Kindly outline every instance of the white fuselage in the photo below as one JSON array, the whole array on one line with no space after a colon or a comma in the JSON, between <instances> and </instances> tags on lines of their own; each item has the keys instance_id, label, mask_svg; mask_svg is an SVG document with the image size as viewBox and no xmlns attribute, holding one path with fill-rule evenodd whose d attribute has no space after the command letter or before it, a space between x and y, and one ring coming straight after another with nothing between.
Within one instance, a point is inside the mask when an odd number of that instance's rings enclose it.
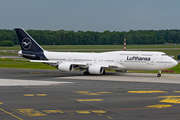
<instances>
[{"instance_id":1,"label":"white fuselage","mask_svg":"<svg viewBox=\"0 0 180 120\"><path fill-rule=\"evenodd\" d=\"M87 63L87 66L81 66L83 67L87 67L91 65L97 65L104 66L104 69L109 70L162 70L167 69L173 67L177 65L177 61L176 61L162 52L152 52L132 51L116 51L112 52L94 53L86 53L66 52L49 52L45 51L44 54L48 60L53 61L58 61L58 63L64 62L83 63ZM112 64L112 68L111 66Z\"/></svg>"}]
</instances>

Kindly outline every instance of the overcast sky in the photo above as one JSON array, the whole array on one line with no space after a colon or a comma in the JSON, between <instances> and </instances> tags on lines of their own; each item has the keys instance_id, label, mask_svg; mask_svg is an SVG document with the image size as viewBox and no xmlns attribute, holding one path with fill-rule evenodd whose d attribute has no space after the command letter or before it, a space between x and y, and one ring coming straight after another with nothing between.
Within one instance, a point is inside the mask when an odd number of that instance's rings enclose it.
<instances>
[{"instance_id":1,"label":"overcast sky","mask_svg":"<svg viewBox=\"0 0 180 120\"><path fill-rule=\"evenodd\" d=\"M60 29L77 31L79 30L84 31L97 31L101 32L106 30L113 31L118 31L141 30L150 30L173 29L180 29L180 0L0 0L0 29L13 29L17 27L24 28L26 30L30 29L43 30L62 30Z\"/></svg>"}]
</instances>

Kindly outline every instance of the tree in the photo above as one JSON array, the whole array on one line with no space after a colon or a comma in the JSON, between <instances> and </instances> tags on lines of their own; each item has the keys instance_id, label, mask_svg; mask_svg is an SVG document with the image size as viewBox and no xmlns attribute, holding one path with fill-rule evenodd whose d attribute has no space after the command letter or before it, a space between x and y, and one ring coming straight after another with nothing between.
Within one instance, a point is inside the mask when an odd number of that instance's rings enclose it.
<instances>
[{"instance_id":1,"label":"tree","mask_svg":"<svg viewBox=\"0 0 180 120\"><path fill-rule=\"evenodd\" d=\"M0 46L14 46L14 43L12 41L6 40L4 42L3 40L0 44Z\"/></svg>"},{"instance_id":2,"label":"tree","mask_svg":"<svg viewBox=\"0 0 180 120\"><path fill-rule=\"evenodd\" d=\"M127 44L161 44L165 42L180 43L180 30L131 30L128 32L124 32L114 31L112 32L107 30L103 32L99 32L87 31L86 32L82 31L77 31L79 32L60 30L56 31L46 30L27 30L28 34L29 34L41 45L104 45L123 44L124 42L124 37L128 38L127 39ZM0 42L7 40L13 41L12 42L16 45L20 44L19 43L15 30L10 30L0 29Z\"/></svg>"}]
</instances>

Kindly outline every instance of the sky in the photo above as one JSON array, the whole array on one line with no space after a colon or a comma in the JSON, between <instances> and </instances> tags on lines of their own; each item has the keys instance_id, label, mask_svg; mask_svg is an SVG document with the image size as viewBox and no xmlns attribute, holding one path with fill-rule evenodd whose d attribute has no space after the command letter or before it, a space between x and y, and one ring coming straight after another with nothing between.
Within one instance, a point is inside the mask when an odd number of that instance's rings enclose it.
<instances>
[{"instance_id":1,"label":"sky","mask_svg":"<svg viewBox=\"0 0 180 120\"><path fill-rule=\"evenodd\" d=\"M176 29L180 29L180 0L0 0L0 29L6 29L23 28L26 30L32 29L39 30L72 30L76 32L79 31L95 31L102 32L106 30L113 31L118 31L141 30L157 30Z\"/></svg>"}]
</instances>

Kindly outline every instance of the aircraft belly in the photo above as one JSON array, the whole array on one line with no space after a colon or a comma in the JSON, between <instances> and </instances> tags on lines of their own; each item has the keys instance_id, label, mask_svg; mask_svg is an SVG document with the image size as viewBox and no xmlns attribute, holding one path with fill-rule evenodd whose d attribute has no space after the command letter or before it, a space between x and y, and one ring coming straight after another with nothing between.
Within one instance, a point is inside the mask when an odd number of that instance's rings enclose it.
<instances>
[{"instance_id":1,"label":"aircraft belly","mask_svg":"<svg viewBox=\"0 0 180 120\"><path fill-rule=\"evenodd\" d=\"M146 62L142 63L137 61L136 63L135 61L129 62L129 61L123 64L127 69L128 70L147 70L150 68L148 67Z\"/></svg>"},{"instance_id":2,"label":"aircraft belly","mask_svg":"<svg viewBox=\"0 0 180 120\"><path fill-rule=\"evenodd\" d=\"M142 64L139 64L137 67L137 69L142 70L148 70L148 67L146 63Z\"/></svg>"}]
</instances>

